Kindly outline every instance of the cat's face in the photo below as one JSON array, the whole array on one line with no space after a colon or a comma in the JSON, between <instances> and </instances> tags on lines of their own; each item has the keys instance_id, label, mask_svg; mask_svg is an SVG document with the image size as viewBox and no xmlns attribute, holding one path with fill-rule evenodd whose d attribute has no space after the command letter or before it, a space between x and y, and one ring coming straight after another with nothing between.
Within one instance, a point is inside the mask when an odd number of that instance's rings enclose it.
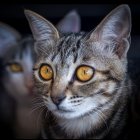
<instances>
[{"instance_id":1,"label":"cat's face","mask_svg":"<svg viewBox=\"0 0 140 140\"><path fill-rule=\"evenodd\" d=\"M34 71L35 89L39 95L41 95L46 106L55 116L69 119L84 116L90 115L94 112L98 114L97 111L104 110L109 110L117 96L120 96L118 88L122 85L124 79L125 79L127 68L127 53L129 46L129 41L131 26L131 19L129 7L125 5L122 5L111 12L97 27L94 31L88 34L84 34L80 33L76 34L72 33L68 35L60 35L56 28L49 22L35 13L31 11L26 10L25 13L28 20L34 36L35 40L36 40L35 49L37 56L37 61L34 66ZM101 119L97 114L95 120L99 121Z\"/></svg>"},{"instance_id":2,"label":"cat's face","mask_svg":"<svg viewBox=\"0 0 140 140\"><path fill-rule=\"evenodd\" d=\"M10 51L6 56L6 60L4 60L5 70L3 78L3 83L5 87L9 94L10 94L16 98L21 98L21 96L24 96L31 95L33 91L32 90L33 86L32 77L32 69L34 62L34 56L32 48L33 44L33 42L32 38L26 38L17 44L19 45L14 48L12 48L8 51Z\"/></svg>"}]
</instances>

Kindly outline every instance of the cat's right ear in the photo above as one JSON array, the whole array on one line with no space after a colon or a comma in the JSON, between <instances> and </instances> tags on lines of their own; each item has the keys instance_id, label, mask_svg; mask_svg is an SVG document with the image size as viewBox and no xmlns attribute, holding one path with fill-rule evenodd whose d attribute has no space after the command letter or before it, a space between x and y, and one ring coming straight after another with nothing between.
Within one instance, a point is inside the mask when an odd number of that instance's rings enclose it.
<instances>
[{"instance_id":1,"label":"cat's right ear","mask_svg":"<svg viewBox=\"0 0 140 140\"><path fill-rule=\"evenodd\" d=\"M7 51L12 47L16 45L18 41L21 37L20 33L10 26L4 23L0 22L0 57L4 57Z\"/></svg>"},{"instance_id":2,"label":"cat's right ear","mask_svg":"<svg viewBox=\"0 0 140 140\"><path fill-rule=\"evenodd\" d=\"M116 54L120 59L125 58L126 58L128 50L130 45L130 41L131 25L131 12L129 6L125 4L119 6L110 12L101 22L90 35L90 41L96 41L94 40L101 42L108 42L109 45L106 46L110 46L110 49L108 49L113 51L112 53ZM102 48L102 45L101 46Z\"/></svg>"},{"instance_id":3,"label":"cat's right ear","mask_svg":"<svg viewBox=\"0 0 140 140\"><path fill-rule=\"evenodd\" d=\"M25 15L29 23L31 30L33 34L34 39L37 41L46 40L55 41L59 38L59 34L56 28L48 21L44 18L38 14L32 11L28 10L24 10Z\"/></svg>"}]
</instances>

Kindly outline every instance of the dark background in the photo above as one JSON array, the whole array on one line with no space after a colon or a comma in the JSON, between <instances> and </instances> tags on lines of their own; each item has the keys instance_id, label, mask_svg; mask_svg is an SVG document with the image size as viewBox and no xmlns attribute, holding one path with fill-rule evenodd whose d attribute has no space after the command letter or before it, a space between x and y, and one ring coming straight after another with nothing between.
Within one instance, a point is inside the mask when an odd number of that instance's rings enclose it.
<instances>
[{"instance_id":1,"label":"dark background","mask_svg":"<svg viewBox=\"0 0 140 140\"><path fill-rule=\"evenodd\" d=\"M24 3L15 4L17 3L11 4L2 3L1 5L0 3L0 21L4 22L10 25L15 28L20 32L23 34L31 33L29 26L24 14L24 9L29 9L34 11L43 16L53 23L55 24L65 15L71 10L74 9L78 12L81 18L81 24L82 22L81 29L84 31L89 31L95 28L99 23L109 12L121 4L50 4L44 3L40 4L38 3L34 4L30 3L22 4ZM128 55L130 57L140 57L140 4L128 4L131 10L132 16L132 33L131 31L132 41L131 46Z\"/></svg>"},{"instance_id":2,"label":"dark background","mask_svg":"<svg viewBox=\"0 0 140 140\"><path fill-rule=\"evenodd\" d=\"M38 4L40 3L32 4L31 2L27 4L22 3L16 4L17 3L12 4L0 3L0 21L8 24L18 30L21 34L25 35L27 34L31 34L31 32L26 18L25 17L24 13L24 9L27 9L32 10L43 16L48 20L54 24L58 24L56 23L61 19L69 12L74 9L78 12L81 18L81 30L84 31L89 31L95 28L100 22L109 12L121 4L50 4L44 3ZM131 34L132 40L131 46L128 53L128 57L133 59L137 61L128 64L130 65L130 73L132 73L132 78L135 80L133 81L139 85L140 79L140 4L128 4L131 10L132 18L132 30ZM8 137L8 135L9 134L3 135ZM0 127L3 129L3 126ZM7 132L7 128L6 131L4 132Z\"/></svg>"}]
</instances>

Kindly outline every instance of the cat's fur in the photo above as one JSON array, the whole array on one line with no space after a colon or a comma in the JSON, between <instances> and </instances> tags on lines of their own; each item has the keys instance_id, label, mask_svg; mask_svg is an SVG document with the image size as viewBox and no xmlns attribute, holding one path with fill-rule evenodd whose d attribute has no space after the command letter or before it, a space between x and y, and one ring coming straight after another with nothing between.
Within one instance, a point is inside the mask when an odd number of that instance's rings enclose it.
<instances>
[{"instance_id":1,"label":"cat's fur","mask_svg":"<svg viewBox=\"0 0 140 140\"><path fill-rule=\"evenodd\" d=\"M16 109L13 108L9 106L3 108L8 108L9 111L14 111L16 110L15 114L16 120L15 118L14 126L15 134L14 134L16 138L37 138L40 132L40 127L41 125L40 120L41 116L40 115L40 111L35 111L33 110L37 110L37 107L32 106L32 102L34 101L35 95L34 95L32 90L33 86L32 75L32 69L35 59L33 48L33 38L30 36L21 37L20 33L8 25L1 23L0 26L0 56L2 59L2 64L3 74L1 78L1 82L6 91L16 102ZM73 32L79 32L80 28L80 18L76 11L72 9L57 25L58 30L62 31L63 32L70 32L70 30L73 30ZM15 73L10 70L9 65L11 63L16 63L20 64L23 69L23 72L19 72ZM2 97L3 102L9 102L8 98L7 100L3 98ZM4 116L4 112L2 115Z\"/></svg>"},{"instance_id":2,"label":"cat's fur","mask_svg":"<svg viewBox=\"0 0 140 140\"><path fill-rule=\"evenodd\" d=\"M29 10L25 10L25 14L27 18L31 28L35 41L34 49L35 49L37 60L34 66L34 71L35 91L42 99L43 106L46 106L46 118L44 124L44 128L43 135L49 138L115 138L122 137L125 135L128 116L129 103L131 94L131 82L127 74L127 54L130 44L131 20L131 14L128 5L121 5L115 9L109 14L103 20L94 30L89 33L78 33L62 34L48 21L39 15ZM80 82L76 77L76 69L81 65L87 65L92 67L95 71L93 78L87 82ZM41 64L49 64L53 71L53 78L49 81L45 81L40 78L39 71ZM56 104L55 99L60 101L58 105Z\"/></svg>"}]
</instances>

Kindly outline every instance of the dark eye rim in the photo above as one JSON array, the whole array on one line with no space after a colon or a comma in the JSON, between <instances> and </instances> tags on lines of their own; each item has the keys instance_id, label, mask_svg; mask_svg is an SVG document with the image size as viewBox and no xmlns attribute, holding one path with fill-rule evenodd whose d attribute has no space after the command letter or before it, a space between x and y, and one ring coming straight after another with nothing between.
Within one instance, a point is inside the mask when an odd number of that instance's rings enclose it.
<instances>
[{"instance_id":1,"label":"dark eye rim","mask_svg":"<svg viewBox=\"0 0 140 140\"><path fill-rule=\"evenodd\" d=\"M95 69L91 66L83 64L84 65L80 65L76 68L75 72L76 80L82 83L84 83L90 81L93 77L95 73ZM93 71L93 73L90 79L83 81L79 79L77 75L77 71L80 67L84 67L85 66L91 68Z\"/></svg>"},{"instance_id":2,"label":"dark eye rim","mask_svg":"<svg viewBox=\"0 0 140 140\"><path fill-rule=\"evenodd\" d=\"M53 72L54 73L52 68L51 65L44 63L42 63L39 68L39 69L38 73L40 78L44 81L49 81L53 79L53 74L54 76ZM42 66L47 66L51 68L52 72L52 78L46 80L46 79L41 76L41 67L44 67Z\"/></svg>"}]
</instances>

